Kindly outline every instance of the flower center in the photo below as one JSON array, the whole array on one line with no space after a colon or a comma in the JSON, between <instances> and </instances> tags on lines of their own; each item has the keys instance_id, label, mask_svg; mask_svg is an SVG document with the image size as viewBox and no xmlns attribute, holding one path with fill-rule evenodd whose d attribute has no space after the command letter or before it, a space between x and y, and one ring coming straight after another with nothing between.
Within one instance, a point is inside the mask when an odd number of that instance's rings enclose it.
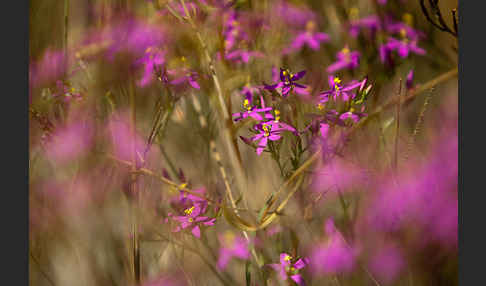
<instances>
[{"instance_id":1,"label":"flower center","mask_svg":"<svg viewBox=\"0 0 486 286\"><path fill-rule=\"evenodd\" d=\"M245 107L249 112L251 109L251 105L250 107L249 100L247 99L245 99L243 105L244 105L244 109Z\"/></svg>"},{"instance_id":2,"label":"flower center","mask_svg":"<svg viewBox=\"0 0 486 286\"><path fill-rule=\"evenodd\" d=\"M187 215L191 215L195 208L195 206L192 206L192 207L185 210L184 211L185 214Z\"/></svg>"},{"instance_id":3,"label":"flower center","mask_svg":"<svg viewBox=\"0 0 486 286\"><path fill-rule=\"evenodd\" d=\"M270 130L271 129L270 125L266 124L264 124L263 123L262 128L264 132L264 136L267 137L269 136Z\"/></svg>"},{"instance_id":4,"label":"flower center","mask_svg":"<svg viewBox=\"0 0 486 286\"><path fill-rule=\"evenodd\" d=\"M324 108L324 107L320 102L317 107L318 107L319 110L323 110Z\"/></svg>"},{"instance_id":5,"label":"flower center","mask_svg":"<svg viewBox=\"0 0 486 286\"><path fill-rule=\"evenodd\" d=\"M284 258L284 261L289 261L293 258L289 255L286 255Z\"/></svg>"},{"instance_id":6,"label":"flower center","mask_svg":"<svg viewBox=\"0 0 486 286\"><path fill-rule=\"evenodd\" d=\"M340 86L339 84L341 83L341 79L339 77L335 77L333 81L334 83L335 90L338 91L340 90Z\"/></svg>"},{"instance_id":7,"label":"flower center","mask_svg":"<svg viewBox=\"0 0 486 286\"><path fill-rule=\"evenodd\" d=\"M276 110L274 111L275 115L275 120L277 123L280 119L280 111L278 110Z\"/></svg>"}]
</instances>

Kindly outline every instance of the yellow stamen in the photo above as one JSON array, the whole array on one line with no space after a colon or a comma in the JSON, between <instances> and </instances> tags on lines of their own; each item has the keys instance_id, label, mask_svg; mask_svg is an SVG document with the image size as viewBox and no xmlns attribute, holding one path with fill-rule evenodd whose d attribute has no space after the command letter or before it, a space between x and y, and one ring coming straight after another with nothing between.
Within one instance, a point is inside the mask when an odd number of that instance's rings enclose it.
<instances>
[{"instance_id":1,"label":"yellow stamen","mask_svg":"<svg viewBox=\"0 0 486 286\"><path fill-rule=\"evenodd\" d=\"M341 83L341 79L339 77L335 77L333 81L335 81L333 82L337 84Z\"/></svg>"},{"instance_id":2,"label":"yellow stamen","mask_svg":"<svg viewBox=\"0 0 486 286\"><path fill-rule=\"evenodd\" d=\"M284 261L289 261L293 258L289 255L286 255L284 258Z\"/></svg>"},{"instance_id":3,"label":"yellow stamen","mask_svg":"<svg viewBox=\"0 0 486 286\"><path fill-rule=\"evenodd\" d=\"M280 116L278 115L280 115L280 111L279 110L275 110L274 112L275 116L275 121L279 121L280 120Z\"/></svg>"},{"instance_id":4,"label":"yellow stamen","mask_svg":"<svg viewBox=\"0 0 486 286\"><path fill-rule=\"evenodd\" d=\"M350 53L350 49L347 47L345 47L340 51L344 54L349 54Z\"/></svg>"},{"instance_id":5,"label":"yellow stamen","mask_svg":"<svg viewBox=\"0 0 486 286\"><path fill-rule=\"evenodd\" d=\"M268 124L264 124L263 123L262 128L264 131L264 136L267 137L269 136L270 129Z\"/></svg>"},{"instance_id":6,"label":"yellow stamen","mask_svg":"<svg viewBox=\"0 0 486 286\"><path fill-rule=\"evenodd\" d=\"M324 108L324 107L320 102L317 107L318 107L319 110L323 110Z\"/></svg>"},{"instance_id":7,"label":"yellow stamen","mask_svg":"<svg viewBox=\"0 0 486 286\"><path fill-rule=\"evenodd\" d=\"M181 59L182 62L186 62L186 60L185 56L182 56Z\"/></svg>"},{"instance_id":8,"label":"yellow stamen","mask_svg":"<svg viewBox=\"0 0 486 286\"><path fill-rule=\"evenodd\" d=\"M192 206L191 208L184 210L184 213L187 215L191 215L195 208L195 206Z\"/></svg>"}]
</instances>

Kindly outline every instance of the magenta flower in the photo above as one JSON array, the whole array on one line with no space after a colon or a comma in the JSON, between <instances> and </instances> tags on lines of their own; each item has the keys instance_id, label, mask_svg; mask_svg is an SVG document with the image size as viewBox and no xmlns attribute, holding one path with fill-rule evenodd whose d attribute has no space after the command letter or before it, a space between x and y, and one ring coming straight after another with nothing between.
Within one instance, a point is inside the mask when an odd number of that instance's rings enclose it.
<instances>
[{"instance_id":1,"label":"magenta flower","mask_svg":"<svg viewBox=\"0 0 486 286\"><path fill-rule=\"evenodd\" d=\"M269 266L279 273L280 278L283 280L287 280L289 277L295 282L299 285L304 286L305 282L301 274L299 274L299 270L305 267L309 262L309 258L301 258L296 261L292 264L293 257L286 253L280 253L280 264L269 264Z\"/></svg>"},{"instance_id":2,"label":"magenta flower","mask_svg":"<svg viewBox=\"0 0 486 286\"><path fill-rule=\"evenodd\" d=\"M392 37L391 37L389 38L388 39L387 46L390 51L396 50L401 58L405 58L408 57L409 53L412 52L419 55L423 55L426 54L426 51L418 46L417 44L417 40L410 40L406 38L402 38L402 40L398 40Z\"/></svg>"},{"instance_id":3,"label":"magenta flower","mask_svg":"<svg viewBox=\"0 0 486 286\"><path fill-rule=\"evenodd\" d=\"M318 274L330 274L345 273L349 272L353 269L355 261L355 251L346 245L346 243L340 233L335 227L332 219L327 219L325 226L326 233L328 236L328 240L314 248L310 260L311 269Z\"/></svg>"},{"instance_id":4,"label":"magenta flower","mask_svg":"<svg viewBox=\"0 0 486 286\"><path fill-rule=\"evenodd\" d=\"M200 89L200 86L197 81L198 75L196 72L189 70L185 68L178 71L173 70L169 70L166 72L170 75L176 75L176 77L174 80L170 81L170 84L175 85L181 85L185 83L188 83L192 88L196 89Z\"/></svg>"},{"instance_id":5,"label":"magenta flower","mask_svg":"<svg viewBox=\"0 0 486 286\"><path fill-rule=\"evenodd\" d=\"M373 38L380 29L381 29L379 19L376 15L370 15L372 16L365 17L360 19L352 20L350 22L349 32L352 37L357 37L362 29L369 29Z\"/></svg>"},{"instance_id":6,"label":"magenta flower","mask_svg":"<svg viewBox=\"0 0 486 286\"><path fill-rule=\"evenodd\" d=\"M369 261L370 270L377 275L380 280L387 284L392 282L400 273L404 269L405 263L404 258L399 249L391 245L385 245L377 250L376 253L372 254Z\"/></svg>"},{"instance_id":7,"label":"magenta flower","mask_svg":"<svg viewBox=\"0 0 486 286\"><path fill-rule=\"evenodd\" d=\"M340 120L343 121L350 119L354 122L356 123L362 118L367 116L367 114L363 112L356 112L354 108L350 108L350 110L341 114L339 117ZM364 105L363 108L361 109L364 109Z\"/></svg>"},{"instance_id":8,"label":"magenta flower","mask_svg":"<svg viewBox=\"0 0 486 286\"><path fill-rule=\"evenodd\" d=\"M223 29L223 36L225 40L224 43L225 52L227 52L234 48L237 42L244 40L248 40L248 36L243 30L241 25L237 19L237 14L234 10L230 10L228 14L227 19L224 24Z\"/></svg>"},{"instance_id":9,"label":"magenta flower","mask_svg":"<svg viewBox=\"0 0 486 286\"><path fill-rule=\"evenodd\" d=\"M337 61L330 65L326 70L329 73L333 73L336 71L347 68L348 69L353 69L357 67L358 67L360 54L358 51L351 51L347 46L337 53Z\"/></svg>"},{"instance_id":10,"label":"magenta flower","mask_svg":"<svg viewBox=\"0 0 486 286\"><path fill-rule=\"evenodd\" d=\"M314 12L306 7L298 6L290 4L286 1L275 1L275 6L271 9L272 14L276 15L281 19L288 25L295 27L304 27L309 20L315 21L317 17Z\"/></svg>"},{"instance_id":11,"label":"magenta flower","mask_svg":"<svg viewBox=\"0 0 486 286\"><path fill-rule=\"evenodd\" d=\"M52 139L46 147L47 154L52 159L58 163L65 163L76 159L87 152L93 143L94 132L93 127L91 122L74 122L65 126L55 129L52 135Z\"/></svg>"},{"instance_id":12,"label":"magenta flower","mask_svg":"<svg viewBox=\"0 0 486 286\"><path fill-rule=\"evenodd\" d=\"M158 26L154 25L132 18L127 19L104 32L95 36L98 41L104 41L110 44L109 45L107 55L110 60L113 60L115 55L120 52L123 51L132 53L138 56L142 56L149 47L161 46L165 42L167 38L164 31Z\"/></svg>"},{"instance_id":13,"label":"magenta flower","mask_svg":"<svg viewBox=\"0 0 486 286\"><path fill-rule=\"evenodd\" d=\"M411 88L412 90L413 84L414 72L412 68L408 74L406 78L406 88L410 90Z\"/></svg>"},{"instance_id":14,"label":"magenta flower","mask_svg":"<svg viewBox=\"0 0 486 286\"><path fill-rule=\"evenodd\" d=\"M357 88L362 86L364 81L358 81L354 80L347 84L341 84L341 79L332 75L328 76L328 83L330 88L331 89L320 93L320 98L318 108L322 109L324 104L332 98L335 102L339 97L345 102L355 98L356 94L352 91Z\"/></svg>"},{"instance_id":15,"label":"magenta flower","mask_svg":"<svg viewBox=\"0 0 486 286\"><path fill-rule=\"evenodd\" d=\"M264 57L264 54L260 52L256 51L250 51L242 49L238 49L227 53L225 53L225 59L228 60L233 61L237 63L241 63L242 62L247 63L249 62L251 57L256 57L260 58Z\"/></svg>"},{"instance_id":16,"label":"magenta flower","mask_svg":"<svg viewBox=\"0 0 486 286\"><path fill-rule=\"evenodd\" d=\"M219 251L219 256L217 266L221 270L225 268L230 260L234 257L242 259L247 259L251 256L248 250L248 244L247 240L240 236L236 236L233 232L228 231L223 235L219 235L218 238L222 246Z\"/></svg>"},{"instance_id":17,"label":"magenta flower","mask_svg":"<svg viewBox=\"0 0 486 286\"><path fill-rule=\"evenodd\" d=\"M301 32L296 36L292 42L291 46L283 51L284 54L286 54L300 50L305 44L310 48L315 51L319 50L320 44L329 41L329 36L325 33L320 32L316 32L316 25L314 21L311 20L306 23L306 30Z\"/></svg>"},{"instance_id":18,"label":"magenta flower","mask_svg":"<svg viewBox=\"0 0 486 286\"><path fill-rule=\"evenodd\" d=\"M409 24L402 22L396 22L390 19L387 19L386 22L387 22L385 27L386 27L387 32L391 33L392 34L396 34L403 38L407 38L410 40L418 40L421 38L425 37L425 34L422 32L412 28ZM411 24L412 19L408 19L413 16L406 14L405 14L404 18L405 18L407 22Z\"/></svg>"},{"instance_id":19,"label":"magenta flower","mask_svg":"<svg viewBox=\"0 0 486 286\"><path fill-rule=\"evenodd\" d=\"M187 192L188 191L181 190L178 199L178 203L179 203L184 206L192 205L196 203L203 204L208 202L204 199L205 192L205 188L199 188L197 189L191 190L191 193ZM183 183L179 188L179 189L183 189L185 188L187 184ZM199 195L194 195L197 194Z\"/></svg>"},{"instance_id":20,"label":"magenta flower","mask_svg":"<svg viewBox=\"0 0 486 286\"><path fill-rule=\"evenodd\" d=\"M288 96L289 93L296 88L306 89L307 87L303 85L294 82L300 79L305 75L306 71L301 71L296 74L292 74L288 69L284 69L280 68L280 77L279 75L280 82L277 83L272 85L266 85L265 83L264 88L267 90L272 90L281 89L281 95L284 97Z\"/></svg>"},{"instance_id":21,"label":"magenta flower","mask_svg":"<svg viewBox=\"0 0 486 286\"><path fill-rule=\"evenodd\" d=\"M234 113L231 115L235 118L232 120L239 121L248 117L252 117L256 120L260 121L264 119L274 119L273 115L269 112L274 108L270 107L265 107L265 103L263 97L264 96L260 96L260 100L261 108L257 108L256 106L251 105L253 97L252 92L254 92L254 88L245 87L241 93L244 93L246 98L244 100L243 106L247 111ZM264 113L263 116L259 113Z\"/></svg>"},{"instance_id":22,"label":"magenta flower","mask_svg":"<svg viewBox=\"0 0 486 286\"><path fill-rule=\"evenodd\" d=\"M138 83L139 86L143 87L149 84L154 79L156 72L161 70L161 66L165 63L165 53L159 49L152 47L148 47L145 52L145 54L142 58L138 60L138 63L142 63L144 67L143 75L141 79Z\"/></svg>"},{"instance_id":23,"label":"magenta flower","mask_svg":"<svg viewBox=\"0 0 486 286\"><path fill-rule=\"evenodd\" d=\"M258 141L258 146L256 150L257 155L262 155L261 154L268 144L268 140L275 141L279 140L283 131L297 132L296 129L289 125L278 121L277 119L273 121L269 121L260 123L254 126L254 130L258 132L258 134L250 138L252 142L253 141ZM275 113L278 117L279 112Z\"/></svg>"},{"instance_id":24,"label":"magenta flower","mask_svg":"<svg viewBox=\"0 0 486 286\"><path fill-rule=\"evenodd\" d=\"M56 51L49 49L47 49L43 56L39 61L31 63L30 68L31 77L30 82L31 86L36 86L42 84L46 82L52 82L55 80L60 78L67 70L67 65L65 56L63 51Z\"/></svg>"},{"instance_id":25,"label":"magenta flower","mask_svg":"<svg viewBox=\"0 0 486 286\"><path fill-rule=\"evenodd\" d=\"M216 219L208 217L203 215L206 211L207 207L207 203L201 203L199 204L197 203L192 206L183 210L185 215L181 216L173 216L170 212L168 215L181 224L172 231L177 232L187 228L192 228L191 232L195 237L200 238L200 225L209 226L213 225Z\"/></svg>"}]
</instances>

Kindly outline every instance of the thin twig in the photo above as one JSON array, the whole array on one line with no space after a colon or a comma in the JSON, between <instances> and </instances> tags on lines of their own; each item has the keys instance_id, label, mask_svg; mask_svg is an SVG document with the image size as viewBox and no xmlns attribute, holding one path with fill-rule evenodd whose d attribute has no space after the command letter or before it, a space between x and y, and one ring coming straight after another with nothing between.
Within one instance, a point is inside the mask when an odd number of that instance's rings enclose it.
<instances>
[{"instance_id":1,"label":"thin twig","mask_svg":"<svg viewBox=\"0 0 486 286\"><path fill-rule=\"evenodd\" d=\"M394 152L394 156L393 167L395 172L397 171L398 163L398 149L399 137L400 119L401 99L402 81L401 77L400 79L398 93L397 92L398 103L396 106L396 126L395 139Z\"/></svg>"},{"instance_id":2,"label":"thin twig","mask_svg":"<svg viewBox=\"0 0 486 286\"><path fill-rule=\"evenodd\" d=\"M33 251L28 251L30 252L30 256L35 263L37 265L40 272L51 285L55 286L55 283L53 281L42 268L41 265L35 257L32 252Z\"/></svg>"},{"instance_id":3,"label":"thin twig","mask_svg":"<svg viewBox=\"0 0 486 286\"><path fill-rule=\"evenodd\" d=\"M459 69L455 68L429 81L422 85L418 85L415 89L410 90L409 95L402 99L400 103L402 105L407 103L423 92L429 90L435 86L450 79L458 74L458 70ZM375 111L371 113L366 117L362 119L359 123L354 125L351 130L349 134L350 134L359 129L367 123L372 118L398 103L397 97L392 97L389 101L375 109Z\"/></svg>"}]
</instances>

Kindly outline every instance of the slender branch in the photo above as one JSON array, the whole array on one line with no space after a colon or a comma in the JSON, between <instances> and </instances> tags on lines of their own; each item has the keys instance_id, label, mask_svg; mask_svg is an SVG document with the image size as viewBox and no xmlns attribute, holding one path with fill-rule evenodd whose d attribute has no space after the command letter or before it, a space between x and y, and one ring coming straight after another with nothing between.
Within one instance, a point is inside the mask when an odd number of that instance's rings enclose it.
<instances>
[{"instance_id":1,"label":"slender branch","mask_svg":"<svg viewBox=\"0 0 486 286\"><path fill-rule=\"evenodd\" d=\"M30 252L29 250L30 256L35 263L37 265L39 270L44 277L51 285L55 286L55 284L53 280L47 274L42 268L40 263L39 262L33 254L31 250Z\"/></svg>"},{"instance_id":2,"label":"slender branch","mask_svg":"<svg viewBox=\"0 0 486 286\"><path fill-rule=\"evenodd\" d=\"M398 100L398 104L396 106L396 128L395 135L394 156L393 167L396 173L397 170L398 164L398 149L399 137L400 119L401 99L402 81L401 77L400 80L398 92L397 96Z\"/></svg>"},{"instance_id":3,"label":"slender branch","mask_svg":"<svg viewBox=\"0 0 486 286\"><path fill-rule=\"evenodd\" d=\"M423 92L428 90L439 84L448 80L458 74L458 70L459 69L455 68L429 81L422 85L417 86L415 89L410 90L409 95L402 99L400 103L402 105L407 103ZM375 111L370 114L366 117L362 119L359 123L353 126L350 132L350 134L359 129L363 126L370 120L376 116L394 105L399 103L397 97L392 97L389 101L375 109Z\"/></svg>"}]
</instances>

